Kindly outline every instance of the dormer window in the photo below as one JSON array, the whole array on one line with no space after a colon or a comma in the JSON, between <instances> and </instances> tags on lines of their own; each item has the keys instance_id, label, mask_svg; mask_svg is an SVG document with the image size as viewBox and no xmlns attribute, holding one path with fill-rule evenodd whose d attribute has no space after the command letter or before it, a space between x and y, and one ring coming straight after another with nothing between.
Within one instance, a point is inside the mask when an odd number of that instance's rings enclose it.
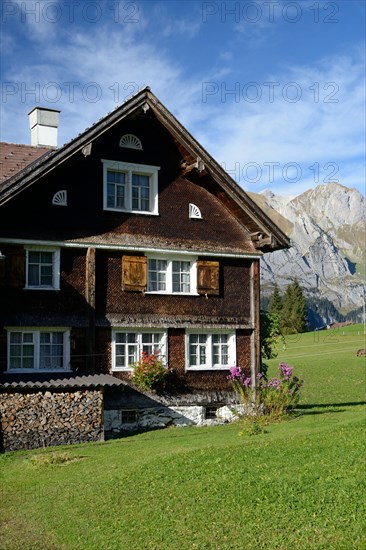
<instances>
[{"instance_id":1,"label":"dormer window","mask_svg":"<svg viewBox=\"0 0 366 550\"><path fill-rule=\"evenodd\" d=\"M104 210L122 211L126 212L150 214L158 214L158 171L161 167L153 166L113 161L103 160L103 168Z\"/></svg>"}]
</instances>

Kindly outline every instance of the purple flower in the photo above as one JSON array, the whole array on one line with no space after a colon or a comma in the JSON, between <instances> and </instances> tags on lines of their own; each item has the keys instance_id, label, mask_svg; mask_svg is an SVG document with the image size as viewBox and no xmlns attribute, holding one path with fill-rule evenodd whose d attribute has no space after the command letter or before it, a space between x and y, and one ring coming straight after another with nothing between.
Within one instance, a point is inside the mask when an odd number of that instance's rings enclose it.
<instances>
[{"instance_id":1,"label":"purple flower","mask_svg":"<svg viewBox=\"0 0 366 550\"><path fill-rule=\"evenodd\" d=\"M280 375L284 380L288 380L290 379L292 375L293 367L289 366L288 364L283 362L279 364L279 369Z\"/></svg>"},{"instance_id":2,"label":"purple flower","mask_svg":"<svg viewBox=\"0 0 366 550\"><path fill-rule=\"evenodd\" d=\"M230 367L230 375L228 375L228 379L233 381L238 380L240 380L242 377L242 373L240 368L236 366L232 366L234 367Z\"/></svg>"},{"instance_id":3,"label":"purple flower","mask_svg":"<svg viewBox=\"0 0 366 550\"><path fill-rule=\"evenodd\" d=\"M267 387L271 388L272 387L275 389L279 389L281 385L281 380L276 377L275 377L271 379L270 379L267 384Z\"/></svg>"}]
</instances>

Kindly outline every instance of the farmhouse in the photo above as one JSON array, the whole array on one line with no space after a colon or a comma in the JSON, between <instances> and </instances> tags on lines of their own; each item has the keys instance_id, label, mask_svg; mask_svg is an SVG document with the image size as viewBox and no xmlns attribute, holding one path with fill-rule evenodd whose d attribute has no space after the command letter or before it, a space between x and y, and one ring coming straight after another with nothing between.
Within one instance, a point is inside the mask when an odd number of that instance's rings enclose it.
<instances>
[{"instance_id":1,"label":"farmhouse","mask_svg":"<svg viewBox=\"0 0 366 550\"><path fill-rule=\"evenodd\" d=\"M146 87L66 145L57 148L58 111L36 107L29 115L33 145L1 144L0 223L0 424L3 450L103 439L105 434L136 428L199 424L229 417L230 386L227 380L229 366L237 365L253 374L260 369L259 324L259 261L262 253L288 247L289 240L279 229ZM161 392L140 391L129 382L130 367L144 353L157 355L172 368L172 383Z\"/></svg>"}]
</instances>

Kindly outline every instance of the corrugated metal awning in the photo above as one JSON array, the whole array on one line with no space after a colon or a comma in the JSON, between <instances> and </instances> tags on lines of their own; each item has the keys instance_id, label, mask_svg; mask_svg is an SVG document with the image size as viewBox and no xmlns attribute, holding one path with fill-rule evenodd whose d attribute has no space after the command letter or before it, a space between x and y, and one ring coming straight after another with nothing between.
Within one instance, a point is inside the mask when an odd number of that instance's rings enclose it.
<instances>
[{"instance_id":1,"label":"corrugated metal awning","mask_svg":"<svg viewBox=\"0 0 366 550\"><path fill-rule=\"evenodd\" d=\"M45 374L10 374L3 374L0 378L0 389L52 389L83 388L114 387L112 386L128 386L126 382L107 374L82 375L64 374L60 373L56 374L51 373Z\"/></svg>"}]
</instances>

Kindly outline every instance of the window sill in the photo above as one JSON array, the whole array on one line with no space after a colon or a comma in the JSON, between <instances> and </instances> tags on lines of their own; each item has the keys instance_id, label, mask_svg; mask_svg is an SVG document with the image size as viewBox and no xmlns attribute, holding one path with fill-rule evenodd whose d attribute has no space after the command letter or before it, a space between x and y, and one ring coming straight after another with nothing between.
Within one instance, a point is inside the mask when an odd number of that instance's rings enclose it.
<instances>
[{"instance_id":1,"label":"window sill","mask_svg":"<svg viewBox=\"0 0 366 550\"><path fill-rule=\"evenodd\" d=\"M229 371L231 367L227 366L218 366L212 367L200 366L198 367L186 367L186 372L188 372L193 371L191 372L198 371Z\"/></svg>"},{"instance_id":2,"label":"window sill","mask_svg":"<svg viewBox=\"0 0 366 550\"><path fill-rule=\"evenodd\" d=\"M130 210L128 210L117 208L103 208L104 213L105 212L115 212L129 214L139 214L144 215L159 216L159 212L151 211Z\"/></svg>"},{"instance_id":3,"label":"window sill","mask_svg":"<svg viewBox=\"0 0 366 550\"><path fill-rule=\"evenodd\" d=\"M132 373L133 371L133 369L131 368L122 367L118 368L119 367L115 367L111 369L111 372L121 372Z\"/></svg>"},{"instance_id":4,"label":"window sill","mask_svg":"<svg viewBox=\"0 0 366 550\"><path fill-rule=\"evenodd\" d=\"M165 295L184 296L200 296L200 294L192 292L176 292L156 291L146 291L145 294L158 295Z\"/></svg>"},{"instance_id":5,"label":"window sill","mask_svg":"<svg viewBox=\"0 0 366 550\"><path fill-rule=\"evenodd\" d=\"M23 288L23 290L27 291L29 290L34 291L32 290L50 291L60 291L60 288L51 287L33 286L28 286Z\"/></svg>"},{"instance_id":6,"label":"window sill","mask_svg":"<svg viewBox=\"0 0 366 550\"><path fill-rule=\"evenodd\" d=\"M41 369L9 369L5 371L4 370L4 374L22 374L20 373L29 374L53 374L57 373L68 374L73 372L72 370L68 369L62 370L64 369L55 369L51 370Z\"/></svg>"}]
</instances>

